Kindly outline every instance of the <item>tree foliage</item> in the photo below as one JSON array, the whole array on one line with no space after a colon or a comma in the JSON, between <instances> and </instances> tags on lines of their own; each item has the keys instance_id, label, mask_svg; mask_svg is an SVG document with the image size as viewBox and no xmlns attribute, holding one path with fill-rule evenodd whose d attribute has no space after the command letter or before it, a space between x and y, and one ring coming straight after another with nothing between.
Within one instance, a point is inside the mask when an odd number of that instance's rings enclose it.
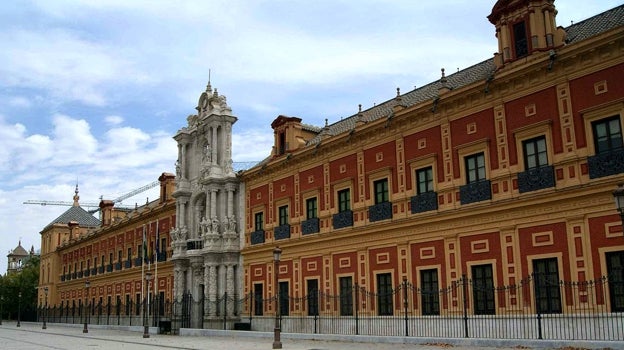
<instances>
[{"instance_id":1,"label":"tree foliage","mask_svg":"<svg viewBox=\"0 0 624 350\"><path fill-rule=\"evenodd\" d=\"M20 310L22 320L28 320L36 317L37 297L37 288L39 280L39 275L40 257L37 255L33 255L27 261L20 272L4 275L0 275L0 308L2 311L2 317L6 319L9 318L13 319L17 318L18 307ZM19 296L21 292L21 299Z\"/></svg>"}]
</instances>

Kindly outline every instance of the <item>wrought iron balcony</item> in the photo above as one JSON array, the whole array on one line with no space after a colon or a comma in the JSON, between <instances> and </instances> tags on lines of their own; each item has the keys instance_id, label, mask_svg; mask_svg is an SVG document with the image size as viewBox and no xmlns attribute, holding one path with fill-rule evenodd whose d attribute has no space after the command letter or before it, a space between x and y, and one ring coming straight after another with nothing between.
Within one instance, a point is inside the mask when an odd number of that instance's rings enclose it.
<instances>
[{"instance_id":1,"label":"wrought iron balcony","mask_svg":"<svg viewBox=\"0 0 624 350\"><path fill-rule=\"evenodd\" d=\"M77 278L82 278L83 276L83 272L81 271L80 270L77 274Z\"/></svg>"},{"instance_id":2,"label":"wrought iron balcony","mask_svg":"<svg viewBox=\"0 0 624 350\"><path fill-rule=\"evenodd\" d=\"M65 277L64 273L63 276L62 274L60 278L61 282L64 282L66 277Z\"/></svg>"},{"instance_id":3,"label":"wrought iron balcony","mask_svg":"<svg viewBox=\"0 0 624 350\"><path fill-rule=\"evenodd\" d=\"M158 262L163 262L167 260L167 257L166 252L159 252L157 258Z\"/></svg>"},{"instance_id":4,"label":"wrought iron balcony","mask_svg":"<svg viewBox=\"0 0 624 350\"><path fill-rule=\"evenodd\" d=\"M73 273L72 274L72 279L76 279L77 277L77 273L75 272Z\"/></svg>"},{"instance_id":5,"label":"wrought iron balcony","mask_svg":"<svg viewBox=\"0 0 624 350\"><path fill-rule=\"evenodd\" d=\"M476 182L467 184L460 187L460 198L461 204L467 204L487 200L491 199L491 182L488 180L483 180Z\"/></svg>"},{"instance_id":6,"label":"wrought iron balcony","mask_svg":"<svg viewBox=\"0 0 624 350\"><path fill-rule=\"evenodd\" d=\"M86 269L84 272L84 277L89 277L90 275L90 269Z\"/></svg>"},{"instance_id":7,"label":"wrought iron balcony","mask_svg":"<svg viewBox=\"0 0 624 350\"><path fill-rule=\"evenodd\" d=\"M98 273L104 273L104 266L100 266L98 269Z\"/></svg>"},{"instance_id":8,"label":"wrought iron balcony","mask_svg":"<svg viewBox=\"0 0 624 350\"><path fill-rule=\"evenodd\" d=\"M412 214L424 212L438 209L437 193L432 191L433 192L427 192L419 194L415 196L411 197L411 212Z\"/></svg>"},{"instance_id":9,"label":"wrought iron balcony","mask_svg":"<svg viewBox=\"0 0 624 350\"><path fill-rule=\"evenodd\" d=\"M338 229L348 227L352 227L353 225L353 212L350 210L347 210L340 212L333 215L332 220L333 227L334 229Z\"/></svg>"},{"instance_id":10,"label":"wrought iron balcony","mask_svg":"<svg viewBox=\"0 0 624 350\"><path fill-rule=\"evenodd\" d=\"M374 222L393 218L392 217L392 202L383 202L369 207L369 221Z\"/></svg>"},{"instance_id":11,"label":"wrought iron balcony","mask_svg":"<svg viewBox=\"0 0 624 350\"><path fill-rule=\"evenodd\" d=\"M541 166L543 167L533 168L528 170L520 173L518 173L518 188L520 193L534 191L555 186L554 167L552 166Z\"/></svg>"},{"instance_id":12,"label":"wrought iron balcony","mask_svg":"<svg viewBox=\"0 0 624 350\"><path fill-rule=\"evenodd\" d=\"M115 266L115 271L117 271L121 270L122 266L121 262L118 262L114 264Z\"/></svg>"},{"instance_id":13,"label":"wrought iron balcony","mask_svg":"<svg viewBox=\"0 0 624 350\"><path fill-rule=\"evenodd\" d=\"M114 265L110 264L106 266L106 272L112 272L113 270L113 266Z\"/></svg>"},{"instance_id":14,"label":"wrought iron balcony","mask_svg":"<svg viewBox=\"0 0 624 350\"><path fill-rule=\"evenodd\" d=\"M99 270L95 267L91 269L91 275L97 275L98 271Z\"/></svg>"},{"instance_id":15,"label":"wrought iron balcony","mask_svg":"<svg viewBox=\"0 0 624 350\"><path fill-rule=\"evenodd\" d=\"M252 245L256 244L260 244L265 242L265 231L263 230L258 230L251 233L251 235L250 240Z\"/></svg>"},{"instance_id":16,"label":"wrought iron balcony","mask_svg":"<svg viewBox=\"0 0 624 350\"><path fill-rule=\"evenodd\" d=\"M289 224L286 224L278 226L274 229L274 236L275 240L279 240L283 239L290 238L290 226Z\"/></svg>"},{"instance_id":17,"label":"wrought iron balcony","mask_svg":"<svg viewBox=\"0 0 624 350\"><path fill-rule=\"evenodd\" d=\"M124 268L131 268L132 266L132 261L130 260L126 260L124 263Z\"/></svg>"},{"instance_id":18,"label":"wrought iron balcony","mask_svg":"<svg viewBox=\"0 0 624 350\"><path fill-rule=\"evenodd\" d=\"M303 221L301 225L302 233L304 235L315 233L317 233L321 230L319 229L320 225L320 222L318 218L313 218Z\"/></svg>"},{"instance_id":19,"label":"wrought iron balcony","mask_svg":"<svg viewBox=\"0 0 624 350\"><path fill-rule=\"evenodd\" d=\"M142 266L142 261L143 261L142 257L138 257L134 259L134 266Z\"/></svg>"},{"instance_id":20,"label":"wrought iron balcony","mask_svg":"<svg viewBox=\"0 0 624 350\"><path fill-rule=\"evenodd\" d=\"M587 158L589 170L589 175L590 179L598 178L618 174L624 173L624 149L598 154Z\"/></svg>"}]
</instances>

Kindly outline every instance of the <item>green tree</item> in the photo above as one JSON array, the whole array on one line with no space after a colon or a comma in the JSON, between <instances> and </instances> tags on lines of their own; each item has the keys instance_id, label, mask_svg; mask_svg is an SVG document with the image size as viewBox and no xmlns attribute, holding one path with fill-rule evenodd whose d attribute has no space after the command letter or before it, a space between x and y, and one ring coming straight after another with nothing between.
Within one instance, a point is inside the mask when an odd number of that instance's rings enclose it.
<instances>
[{"instance_id":1,"label":"green tree","mask_svg":"<svg viewBox=\"0 0 624 350\"><path fill-rule=\"evenodd\" d=\"M22 320L36 320L37 296L37 288L39 280L39 275L40 257L36 255L32 255L27 261L20 272L8 275L0 276L0 300L2 312L1 316L5 319L16 319L19 307ZM21 292L21 299L19 296Z\"/></svg>"}]
</instances>

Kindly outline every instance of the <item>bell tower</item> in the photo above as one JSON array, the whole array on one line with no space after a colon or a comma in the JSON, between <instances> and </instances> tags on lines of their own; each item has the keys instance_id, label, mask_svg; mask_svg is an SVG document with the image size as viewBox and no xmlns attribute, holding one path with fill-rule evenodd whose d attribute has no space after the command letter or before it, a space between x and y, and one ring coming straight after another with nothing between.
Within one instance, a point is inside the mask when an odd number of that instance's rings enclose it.
<instances>
[{"instance_id":1,"label":"bell tower","mask_svg":"<svg viewBox=\"0 0 624 350\"><path fill-rule=\"evenodd\" d=\"M565 31L556 25L555 19L557 12L554 5L554 0L498 0L494 6L491 13L488 17L489 21L496 26L496 36L498 40L498 50L495 61L498 67L502 67L508 63L529 57L538 52L549 52L554 55L553 50L565 44Z\"/></svg>"}]
</instances>

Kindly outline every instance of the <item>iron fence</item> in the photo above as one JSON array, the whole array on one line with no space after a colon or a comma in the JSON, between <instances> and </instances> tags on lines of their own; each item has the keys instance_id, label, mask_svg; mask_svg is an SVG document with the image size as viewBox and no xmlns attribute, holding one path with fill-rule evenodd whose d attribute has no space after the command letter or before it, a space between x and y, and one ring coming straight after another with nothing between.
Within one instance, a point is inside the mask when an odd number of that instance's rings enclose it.
<instances>
[{"instance_id":1,"label":"iron fence","mask_svg":"<svg viewBox=\"0 0 624 350\"><path fill-rule=\"evenodd\" d=\"M417 287L406 280L385 291L371 291L357 285L344 288L336 295L315 290L303 296L281 295L278 300L274 295L268 298L252 293L240 297L226 294L213 300L203 298L196 300L188 292L174 302L160 300L157 296L149 302L102 305L86 305L89 311L85 313L80 304L76 306L53 307L39 311L40 319L45 316L49 322L83 323L86 316L88 324L142 325L146 322L153 326L167 327L175 332L181 328L244 329L256 331L273 331L276 308L280 308L280 321L282 332L296 333L455 338L487 338L573 340L624 340L624 282L619 279L602 278L590 281L574 282L559 281L533 275L513 285L497 287L479 280L473 280L463 277L439 289Z\"/></svg>"}]
</instances>

